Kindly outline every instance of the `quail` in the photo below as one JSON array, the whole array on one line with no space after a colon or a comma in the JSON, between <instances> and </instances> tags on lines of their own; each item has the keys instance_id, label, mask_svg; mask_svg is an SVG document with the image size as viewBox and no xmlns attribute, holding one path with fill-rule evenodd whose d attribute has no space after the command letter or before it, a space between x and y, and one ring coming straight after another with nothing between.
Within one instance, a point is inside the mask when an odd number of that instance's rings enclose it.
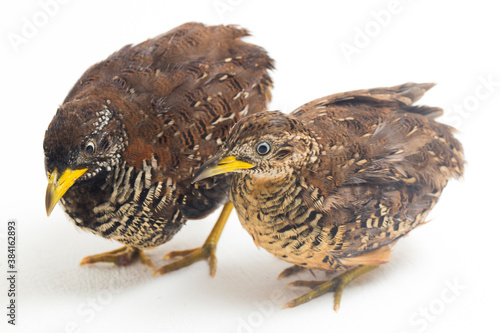
<instances>
[{"instance_id":1,"label":"quail","mask_svg":"<svg viewBox=\"0 0 500 333\"><path fill-rule=\"evenodd\" d=\"M220 151L197 171L195 181L226 173L231 173L230 196L242 224L258 246L294 265L278 276L285 277L305 269L317 269L337 274L332 279L325 281L296 281L290 285L309 287L312 291L284 305L291 308L330 291L334 292L334 310L338 310L343 289L350 281L390 260L390 251L395 242L416 227L425 223L427 215L436 203L449 179L463 175L464 164L462 146L453 135L454 129L435 120L442 112L441 108L412 105L434 84L421 84L408 83L399 86L355 91L331 95L305 104L288 115L277 111L255 114L244 118L233 127Z\"/></svg>"},{"instance_id":2,"label":"quail","mask_svg":"<svg viewBox=\"0 0 500 333\"><path fill-rule=\"evenodd\" d=\"M231 127L243 116L265 110L271 95L272 82L269 73L274 64L263 48L241 40L250 34L246 30L232 26L208 26L198 23L186 23L164 34L136 45L128 45L88 69L72 88L49 125L43 143L46 170L49 181L46 193L46 209L48 216L58 202L77 227L123 244L121 249L84 258L81 263L109 262L124 266L137 258L155 270L155 266L143 250L156 247L170 240L188 220L202 218L225 203L218 225L225 223L233 205L228 201L229 177L225 175L192 185L194 173L206 159L214 155L225 139ZM156 270L156 275L183 267L202 259L209 259L211 275L215 273L215 249L222 228L214 229L205 243L201 248L167 254L167 258L181 257L179 261L164 266Z\"/></svg>"}]
</instances>

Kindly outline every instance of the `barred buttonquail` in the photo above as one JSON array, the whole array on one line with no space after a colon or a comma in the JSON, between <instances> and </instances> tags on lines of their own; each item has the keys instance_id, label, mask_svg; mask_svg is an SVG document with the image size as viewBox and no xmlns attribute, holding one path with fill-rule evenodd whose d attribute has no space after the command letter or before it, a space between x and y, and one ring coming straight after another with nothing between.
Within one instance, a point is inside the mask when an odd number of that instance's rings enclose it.
<instances>
[{"instance_id":1,"label":"barred buttonquail","mask_svg":"<svg viewBox=\"0 0 500 333\"><path fill-rule=\"evenodd\" d=\"M288 115L278 112L267 112L248 116L235 125L219 152L198 171L194 181L232 171L230 196L243 226L250 234L257 245L277 256L296 265L284 271L279 277L288 276L303 269L317 269L336 272L340 274L329 281L297 281L291 285L308 287L314 290L284 305L291 308L329 291L335 291L334 309L338 310L344 286L358 276L389 260L390 248L397 240L419 225L425 223L426 216L436 203L449 178L462 176L464 164L461 144L452 136L453 128L437 122L433 119L442 114L441 108L411 105L434 85L408 83L396 87L354 91L332 95L308 103Z\"/></svg>"},{"instance_id":2,"label":"barred buttonquail","mask_svg":"<svg viewBox=\"0 0 500 333\"><path fill-rule=\"evenodd\" d=\"M126 265L138 256L153 269L152 261L141 251L167 242L188 219L200 219L228 201L229 178L225 176L192 185L192 177L204 160L212 156L223 142L232 126L243 116L264 110L270 98L271 80L267 71L272 68L272 61L262 48L240 40L249 34L246 30L230 26L207 26L197 23L187 23L155 38L133 46L128 45L87 70L71 90L48 127L44 138L45 165L49 181L46 196L46 210L49 215L58 201L76 226L126 245L118 250L82 259L82 264L97 262L112 262L118 265ZM202 258L209 258L212 276L215 272L215 247L222 228L214 229L203 248L173 253L167 256L184 256L179 262L160 268L156 273L162 273L185 266ZM233 206L227 202L223 210L220 223L224 223Z\"/></svg>"}]
</instances>

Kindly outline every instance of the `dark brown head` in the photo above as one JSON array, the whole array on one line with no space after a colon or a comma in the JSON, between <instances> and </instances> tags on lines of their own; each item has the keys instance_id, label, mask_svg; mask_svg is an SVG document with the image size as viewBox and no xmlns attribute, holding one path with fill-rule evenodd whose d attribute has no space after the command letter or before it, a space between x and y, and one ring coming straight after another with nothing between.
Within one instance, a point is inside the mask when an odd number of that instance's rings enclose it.
<instances>
[{"instance_id":1,"label":"dark brown head","mask_svg":"<svg viewBox=\"0 0 500 333\"><path fill-rule=\"evenodd\" d=\"M71 186L88 182L93 182L101 180L107 177L116 165L121 164L122 153L127 143L127 138L121 122L116 112L109 107L106 102L102 103L86 98L85 99L68 102L60 107L46 131L43 145L45 157L45 166L49 180L46 195L46 208L48 216L56 204Z\"/></svg>"},{"instance_id":2,"label":"dark brown head","mask_svg":"<svg viewBox=\"0 0 500 333\"><path fill-rule=\"evenodd\" d=\"M277 111L252 114L243 119L232 128L226 141L217 154L200 168L195 176L194 181L196 181L219 174L231 172L251 174L266 177L273 177L283 175L298 169L307 163L316 151L316 143L310 133L299 120Z\"/></svg>"}]
</instances>

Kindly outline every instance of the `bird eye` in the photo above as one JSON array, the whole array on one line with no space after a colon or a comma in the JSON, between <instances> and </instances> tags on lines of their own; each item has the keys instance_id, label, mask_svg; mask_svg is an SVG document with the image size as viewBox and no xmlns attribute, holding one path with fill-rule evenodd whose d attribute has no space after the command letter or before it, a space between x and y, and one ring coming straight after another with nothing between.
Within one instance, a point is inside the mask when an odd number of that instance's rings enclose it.
<instances>
[{"instance_id":1,"label":"bird eye","mask_svg":"<svg viewBox=\"0 0 500 333\"><path fill-rule=\"evenodd\" d=\"M85 153L87 156L91 156L94 155L96 149L95 147L95 143L93 141L89 141L86 146L85 149Z\"/></svg>"},{"instance_id":2,"label":"bird eye","mask_svg":"<svg viewBox=\"0 0 500 333\"><path fill-rule=\"evenodd\" d=\"M265 142L262 142L258 144L257 143L256 150L259 155L265 155L269 153L271 149L271 147L269 143Z\"/></svg>"}]
</instances>

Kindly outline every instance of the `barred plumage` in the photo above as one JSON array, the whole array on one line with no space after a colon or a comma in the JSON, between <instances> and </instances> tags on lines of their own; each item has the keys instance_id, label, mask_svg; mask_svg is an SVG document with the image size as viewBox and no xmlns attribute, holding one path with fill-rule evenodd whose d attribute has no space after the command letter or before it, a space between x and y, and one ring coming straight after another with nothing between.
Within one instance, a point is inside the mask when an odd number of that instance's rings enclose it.
<instances>
[{"instance_id":1,"label":"barred plumage","mask_svg":"<svg viewBox=\"0 0 500 333\"><path fill-rule=\"evenodd\" d=\"M422 223L437 201L448 180L462 175L464 163L461 144L453 136L453 129L433 119L443 112L439 108L411 105L434 85L409 83L399 86L355 91L332 95L308 103L287 115L280 112L267 112L248 116L234 126L219 153L205 164L197 174L196 180L232 171L230 196L242 224L257 244L273 254L298 266L284 272L284 277L303 268L342 272L344 281L335 280L287 305L293 306L304 302L351 279L359 274L389 260L390 248L397 240ZM317 283L297 283L319 288ZM335 302L337 308L340 301L339 295Z\"/></svg>"},{"instance_id":2,"label":"barred plumage","mask_svg":"<svg viewBox=\"0 0 500 333\"><path fill-rule=\"evenodd\" d=\"M114 239L128 246L125 257L117 258L116 252L100 256L89 257L84 263L99 261L112 261L116 263L128 263L131 255L143 249L157 246L167 241L180 229L187 219L203 218L228 200L228 178L224 176L191 186L192 177L204 160L212 156L225 139L231 127L245 114L252 114L264 110L270 98L271 80L267 71L272 68L272 61L261 47L241 41L249 32L232 26L207 26L197 23L187 23L164 34L136 45L128 45L87 70L70 91L48 128L44 141L45 163L50 180L46 202L48 214L63 194L61 205L77 226L106 238Z\"/></svg>"}]
</instances>

